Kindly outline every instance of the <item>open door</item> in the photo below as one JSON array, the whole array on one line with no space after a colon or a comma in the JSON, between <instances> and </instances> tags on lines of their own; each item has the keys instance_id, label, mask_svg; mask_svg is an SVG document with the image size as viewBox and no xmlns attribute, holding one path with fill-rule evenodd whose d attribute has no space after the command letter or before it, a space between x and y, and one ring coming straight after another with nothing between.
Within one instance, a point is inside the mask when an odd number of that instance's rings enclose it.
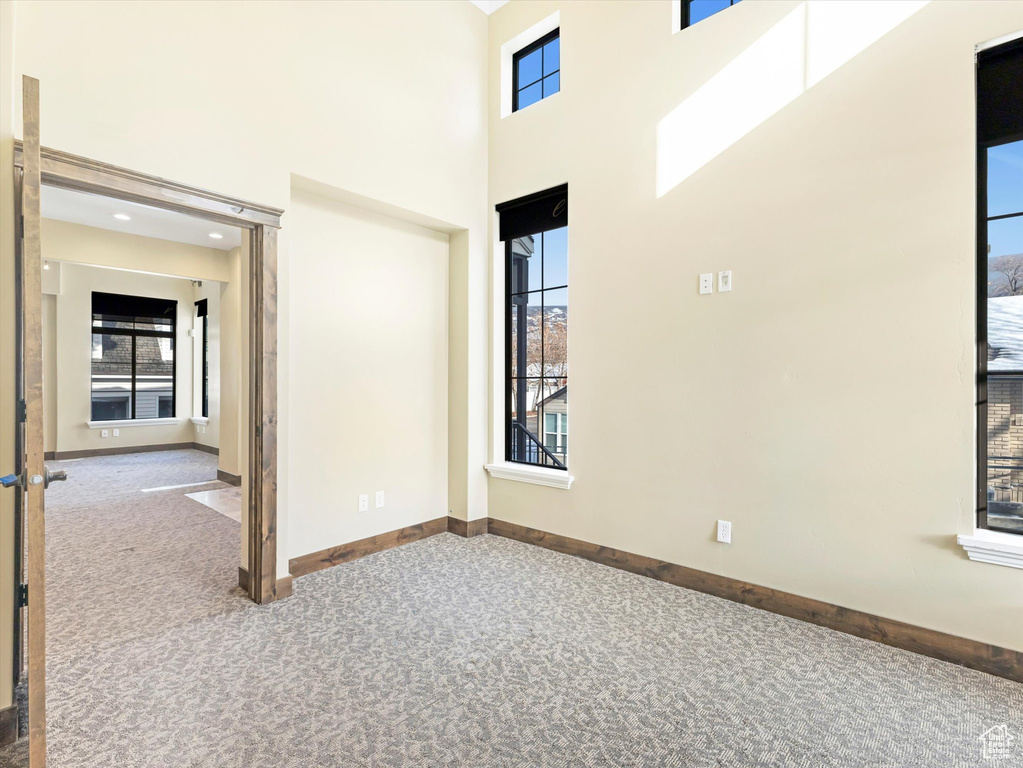
<instances>
[{"instance_id":1,"label":"open door","mask_svg":"<svg viewBox=\"0 0 1023 768\"><path fill-rule=\"evenodd\" d=\"M27 686L30 768L44 768L46 760L45 667L45 544L44 500L45 489L53 479L65 479L63 472L53 476L44 465L43 393L40 202L41 170L39 84L35 78L23 76L23 172L21 182L21 240L16 268L20 278L16 287L19 318L20 387L22 400L19 409L23 423L20 430L21 454L19 485L23 504L25 539L25 572L27 592Z\"/></svg>"}]
</instances>

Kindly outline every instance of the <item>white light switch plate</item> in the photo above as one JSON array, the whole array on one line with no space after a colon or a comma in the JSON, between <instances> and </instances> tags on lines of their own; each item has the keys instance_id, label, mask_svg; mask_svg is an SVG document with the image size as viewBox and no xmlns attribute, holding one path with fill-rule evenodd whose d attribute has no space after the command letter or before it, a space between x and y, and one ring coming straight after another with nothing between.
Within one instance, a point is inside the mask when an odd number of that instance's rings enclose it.
<instances>
[{"instance_id":1,"label":"white light switch plate","mask_svg":"<svg viewBox=\"0 0 1023 768\"><path fill-rule=\"evenodd\" d=\"M375 495L375 507L378 509L383 508L385 504L384 499L384 491L377 491Z\"/></svg>"},{"instance_id":2,"label":"white light switch plate","mask_svg":"<svg viewBox=\"0 0 1023 768\"><path fill-rule=\"evenodd\" d=\"M119 430L118 428L114 428L113 431L113 435L114 437L118 437L119 435Z\"/></svg>"},{"instance_id":3,"label":"white light switch plate","mask_svg":"<svg viewBox=\"0 0 1023 768\"><path fill-rule=\"evenodd\" d=\"M732 274L730 269L726 271L722 271L718 273L718 292L728 292L732 290Z\"/></svg>"},{"instance_id":4,"label":"white light switch plate","mask_svg":"<svg viewBox=\"0 0 1023 768\"><path fill-rule=\"evenodd\" d=\"M107 438L109 435L109 430L103 429L105 430L101 430L101 438Z\"/></svg>"},{"instance_id":5,"label":"white light switch plate","mask_svg":"<svg viewBox=\"0 0 1023 768\"><path fill-rule=\"evenodd\" d=\"M714 277L713 273L704 273L700 275L699 284L699 294L709 294L713 293L713 283Z\"/></svg>"},{"instance_id":6,"label":"white light switch plate","mask_svg":"<svg viewBox=\"0 0 1023 768\"><path fill-rule=\"evenodd\" d=\"M359 497L359 503L358 508L360 512L368 511L369 507L369 498L368 494L360 494Z\"/></svg>"}]
</instances>

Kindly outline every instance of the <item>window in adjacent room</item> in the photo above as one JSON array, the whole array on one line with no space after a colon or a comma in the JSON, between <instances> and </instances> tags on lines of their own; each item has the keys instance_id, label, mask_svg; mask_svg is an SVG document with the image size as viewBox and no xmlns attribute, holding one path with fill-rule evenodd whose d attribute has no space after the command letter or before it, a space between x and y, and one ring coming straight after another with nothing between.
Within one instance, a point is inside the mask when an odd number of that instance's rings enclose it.
<instances>
[{"instance_id":1,"label":"window in adjacent room","mask_svg":"<svg viewBox=\"0 0 1023 768\"><path fill-rule=\"evenodd\" d=\"M681 28L684 29L738 3L741 0L679 0L681 4Z\"/></svg>"},{"instance_id":2,"label":"window in adjacent room","mask_svg":"<svg viewBox=\"0 0 1023 768\"><path fill-rule=\"evenodd\" d=\"M519 110L558 92L560 88L560 44L559 29L555 29L513 55L513 111Z\"/></svg>"},{"instance_id":3,"label":"window in adjacent room","mask_svg":"<svg viewBox=\"0 0 1023 768\"><path fill-rule=\"evenodd\" d=\"M199 342L201 346L201 366L198 371L201 378L201 416L205 418L209 417L209 346L208 299L203 299L196 302L196 316L199 321L201 336Z\"/></svg>"},{"instance_id":4,"label":"window in adjacent room","mask_svg":"<svg viewBox=\"0 0 1023 768\"><path fill-rule=\"evenodd\" d=\"M175 335L176 301L163 299L92 292L91 421L174 417L175 411Z\"/></svg>"},{"instance_id":5,"label":"window in adjacent room","mask_svg":"<svg viewBox=\"0 0 1023 768\"><path fill-rule=\"evenodd\" d=\"M978 344L978 527L1023 534L1023 38L979 53L977 58L978 142L977 162Z\"/></svg>"},{"instance_id":6,"label":"window in adjacent room","mask_svg":"<svg viewBox=\"0 0 1023 768\"><path fill-rule=\"evenodd\" d=\"M568 354L567 185L499 205L501 238L505 245L506 271L506 460L565 470L568 464L567 400L568 396Z\"/></svg>"}]
</instances>

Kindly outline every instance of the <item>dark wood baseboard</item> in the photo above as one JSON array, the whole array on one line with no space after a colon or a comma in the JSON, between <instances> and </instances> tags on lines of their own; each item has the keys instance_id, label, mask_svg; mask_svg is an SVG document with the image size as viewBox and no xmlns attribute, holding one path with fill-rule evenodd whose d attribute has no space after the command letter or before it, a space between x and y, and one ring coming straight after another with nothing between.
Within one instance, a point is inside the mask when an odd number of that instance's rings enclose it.
<instances>
[{"instance_id":1,"label":"dark wood baseboard","mask_svg":"<svg viewBox=\"0 0 1023 768\"><path fill-rule=\"evenodd\" d=\"M19 721L17 703L0 710L0 748L14 743L18 739Z\"/></svg>"},{"instance_id":2,"label":"dark wood baseboard","mask_svg":"<svg viewBox=\"0 0 1023 768\"><path fill-rule=\"evenodd\" d=\"M488 533L488 519L484 518L468 521L461 520L450 515L447 519L447 531L466 538Z\"/></svg>"},{"instance_id":3,"label":"dark wood baseboard","mask_svg":"<svg viewBox=\"0 0 1023 768\"><path fill-rule=\"evenodd\" d=\"M230 485L235 486L240 486L242 479L240 475L234 475L219 469L217 471L217 479Z\"/></svg>"},{"instance_id":4,"label":"dark wood baseboard","mask_svg":"<svg viewBox=\"0 0 1023 768\"><path fill-rule=\"evenodd\" d=\"M190 449L194 444L190 442L176 443L138 446L122 446L106 448L89 449L66 451L58 451L54 453L54 460L82 458L101 456L120 455L147 452Z\"/></svg>"},{"instance_id":5,"label":"dark wood baseboard","mask_svg":"<svg viewBox=\"0 0 1023 768\"><path fill-rule=\"evenodd\" d=\"M288 565L294 578L447 531L465 537L488 533L545 548L768 611L1019 682L1023 682L1023 653L894 620L699 570L490 518L467 522L449 516L291 559Z\"/></svg>"},{"instance_id":6,"label":"dark wood baseboard","mask_svg":"<svg viewBox=\"0 0 1023 768\"><path fill-rule=\"evenodd\" d=\"M289 560L289 571L295 578L388 549L446 532L448 528L448 517L441 517L426 522L304 555Z\"/></svg>"},{"instance_id":7,"label":"dark wood baseboard","mask_svg":"<svg viewBox=\"0 0 1023 768\"><path fill-rule=\"evenodd\" d=\"M293 594L293 575L289 575L285 577L278 577L276 584L276 596L275 600L280 600L289 597Z\"/></svg>"},{"instance_id":8,"label":"dark wood baseboard","mask_svg":"<svg viewBox=\"0 0 1023 768\"><path fill-rule=\"evenodd\" d=\"M56 456L54 451L44 451L44 460L55 460Z\"/></svg>"},{"instance_id":9,"label":"dark wood baseboard","mask_svg":"<svg viewBox=\"0 0 1023 768\"><path fill-rule=\"evenodd\" d=\"M175 443L135 446L119 446L115 447L64 451L46 452L43 458L55 460L84 458L98 456L122 455L135 453L190 449L198 450L218 456L220 449L191 442L182 443Z\"/></svg>"},{"instance_id":10,"label":"dark wood baseboard","mask_svg":"<svg viewBox=\"0 0 1023 768\"><path fill-rule=\"evenodd\" d=\"M1023 683L1023 653L854 610L722 576L490 518L487 526L489 533L542 547L655 579L881 643Z\"/></svg>"}]
</instances>

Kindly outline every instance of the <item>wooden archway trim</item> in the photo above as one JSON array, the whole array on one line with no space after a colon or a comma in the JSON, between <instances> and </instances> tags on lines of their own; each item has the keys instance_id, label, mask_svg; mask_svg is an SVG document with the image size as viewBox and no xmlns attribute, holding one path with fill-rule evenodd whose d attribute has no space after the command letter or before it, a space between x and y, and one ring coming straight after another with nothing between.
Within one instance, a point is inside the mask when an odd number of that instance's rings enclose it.
<instances>
[{"instance_id":1,"label":"wooden archway trim","mask_svg":"<svg viewBox=\"0 0 1023 768\"><path fill-rule=\"evenodd\" d=\"M279 583L276 574L277 536L277 231L281 225L282 210L41 146L40 154L42 184L105 196L174 211L249 230L249 371L248 520L248 593L255 603L268 603L290 594L290 578ZM15 141L15 167L24 168L22 142Z\"/></svg>"}]
</instances>

